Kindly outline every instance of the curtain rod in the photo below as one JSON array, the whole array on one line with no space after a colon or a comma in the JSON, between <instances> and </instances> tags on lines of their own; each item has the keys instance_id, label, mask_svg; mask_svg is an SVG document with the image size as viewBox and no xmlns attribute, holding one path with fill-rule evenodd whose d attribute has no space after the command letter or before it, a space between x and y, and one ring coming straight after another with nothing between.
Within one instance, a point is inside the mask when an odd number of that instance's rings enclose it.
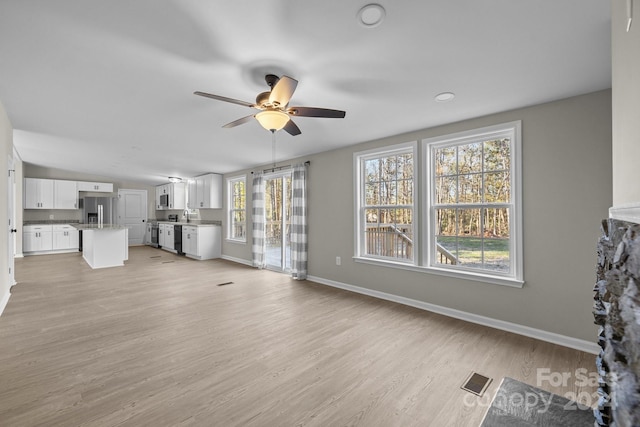
<instances>
[{"instance_id":1,"label":"curtain rod","mask_svg":"<svg viewBox=\"0 0 640 427\"><path fill-rule=\"evenodd\" d=\"M291 165L286 165L282 166L271 168L264 169L262 172L264 173L267 172L272 172L279 171L284 169L291 168ZM310 165L310 161L305 161L304 164L308 166ZM250 174L254 174L253 170Z\"/></svg>"}]
</instances>

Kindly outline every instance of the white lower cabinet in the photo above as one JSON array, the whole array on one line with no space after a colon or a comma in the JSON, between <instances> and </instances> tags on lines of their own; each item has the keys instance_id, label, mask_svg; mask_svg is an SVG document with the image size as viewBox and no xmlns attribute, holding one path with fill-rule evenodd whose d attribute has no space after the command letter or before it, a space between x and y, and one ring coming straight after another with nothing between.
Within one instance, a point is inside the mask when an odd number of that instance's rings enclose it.
<instances>
[{"instance_id":1,"label":"white lower cabinet","mask_svg":"<svg viewBox=\"0 0 640 427\"><path fill-rule=\"evenodd\" d=\"M159 241L158 243L161 248L171 250L175 250L174 233L174 224L168 224L160 223L159 226Z\"/></svg>"},{"instance_id":2,"label":"white lower cabinet","mask_svg":"<svg viewBox=\"0 0 640 427\"><path fill-rule=\"evenodd\" d=\"M221 256L221 226L183 226L182 230L182 243L183 251L187 256L195 259L202 260L217 258Z\"/></svg>"},{"instance_id":3,"label":"white lower cabinet","mask_svg":"<svg viewBox=\"0 0 640 427\"><path fill-rule=\"evenodd\" d=\"M182 231L182 248L183 252L187 255L193 255L197 256L197 242L198 234L197 232L198 228L194 226L183 226Z\"/></svg>"},{"instance_id":4,"label":"white lower cabinet","mask_svg":"<svg viewBox=\"0 0 640 427\"><path fill-rule=\"evenodd\" d=\"M23 251L25 254L40 253L45 253L53 251L77 251L79 247L79 233L76 228L68 224L57 224L53 225L45 224L40 225L27 225L23 227Z\"/></svg>"},{"instance_id":5,"label":"white lower cabinet","mask_svg":"<svg viewBox=\"0 0 640 427\"><path fill-rule=\"evenodd\" d=\"M53 246L52 227L51 225L31 225L23 227L23 252L27 253L32 252L51 251Z\"/></svg>"},{"instance_id":6,"label":"white lower cabinet","mask_svg":"<svg viewBox=\"0 0 640 427\"><path fill-rule=\"evenodd\" d=\"M70 225L53 225L53 250L78 250L79 246L79 231L74 227Z\"/></svg>"}]
</instances>

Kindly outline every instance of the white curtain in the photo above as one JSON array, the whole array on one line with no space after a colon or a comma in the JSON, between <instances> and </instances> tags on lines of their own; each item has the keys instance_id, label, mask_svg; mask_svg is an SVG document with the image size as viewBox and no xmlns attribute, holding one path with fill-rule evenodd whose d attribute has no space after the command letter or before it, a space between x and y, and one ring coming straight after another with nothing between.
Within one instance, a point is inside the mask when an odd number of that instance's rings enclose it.
<instances>
[{"instance_id":1,"label":"white curtain","mask_svg":"<svg viewBox=\"0 0 640 427\"><path fill-rule=\"evenodd\" d=\"M253 178L252 193L252 258L253 266L259 268L265 268L266 264L265 255L265 185L262 173L255 173Z\"/></svg>"},{"instance_id":2,"label":"white curtain","mask_svg":"<svg viewBox=\"0 0 640 427\"><path fill-rule=\"evenodd\" d=\"M307 207L306 184L307 166L303 164L293 166L292 193L292 211L290 237L291 247L291 273L293 278L299 280L305 280L307 276L307 236L308 232L307 221Z\"/></svg>"}]
</instances>

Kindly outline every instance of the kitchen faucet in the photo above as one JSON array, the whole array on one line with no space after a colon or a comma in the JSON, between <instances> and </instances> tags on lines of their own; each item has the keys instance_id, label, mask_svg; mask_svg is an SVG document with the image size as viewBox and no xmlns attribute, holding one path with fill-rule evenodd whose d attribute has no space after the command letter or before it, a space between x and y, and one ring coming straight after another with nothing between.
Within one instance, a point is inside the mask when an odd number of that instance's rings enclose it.
<instances>
[{"instance_id":1,"label":"kitchen faucet","mask_svg":"<svg viewBox=\"0 0 640 427\"><path fill-rule=\"evenodd\" d=\"M189 209L185 209L183 213L183 216L186 216L186 220L188 220L185 222L189 223L190 222L189 213Z\"/></svg>"}]
</instances>

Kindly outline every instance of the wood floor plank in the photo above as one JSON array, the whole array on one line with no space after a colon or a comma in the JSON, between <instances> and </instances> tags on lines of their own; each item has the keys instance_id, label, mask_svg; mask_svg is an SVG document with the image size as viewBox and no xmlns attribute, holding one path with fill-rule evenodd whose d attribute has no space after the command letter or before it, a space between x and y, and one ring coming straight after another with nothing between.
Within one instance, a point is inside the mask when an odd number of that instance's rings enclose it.
<instances>
[{"instance_id":1,"label":"wood floor plank","mask_svg":"<svg viewBox=\"0 0 640 427\"><path fill-rule=\"evenodd\" d=\"M0 426L214 426L478 426L503 376L508 376L561 395L572 393L590 404L595 388L575 380L576 369L595 372L593 355L408 307L309 282L297 282L282 274L259 270L222 260L196 261L148 247L132 247L126 266L92 271L77 253L37 256L16 260L16 276L18 283L0 320ZM459 387L472 370L494 378L484 397L475 397ZM564 384L539 384L538 368L571 375Z\"/></svg>"}]
</instances>

